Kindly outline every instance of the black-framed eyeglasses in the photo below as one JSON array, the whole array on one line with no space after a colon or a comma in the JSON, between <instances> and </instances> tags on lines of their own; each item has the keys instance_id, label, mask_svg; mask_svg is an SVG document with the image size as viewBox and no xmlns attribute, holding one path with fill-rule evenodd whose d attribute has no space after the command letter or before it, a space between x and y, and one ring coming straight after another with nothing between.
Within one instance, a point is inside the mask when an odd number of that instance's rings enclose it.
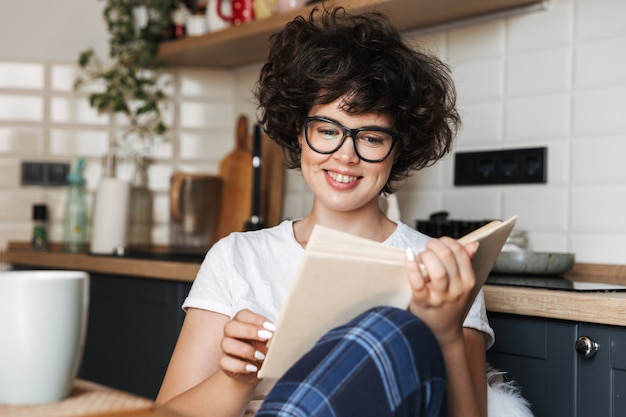
<instances>
[{"instance_id":1,"label":"black-framed eyeglasses","mask_svg":"<svg viewBox=\"0 0 626 417\"><path fill-rule=\"evenodd\" d=\"M314 151L321 154L331 154L337 151L341 147L348 136L352 138L355 152L360 159L366 162L381 162L389 156L395 144L400 138L400 134L379 126L369 126L353 129L348 128L331 119L317 116L312 116L303 118L303 125L307 144Z\"/></svg>"}]
</instances>

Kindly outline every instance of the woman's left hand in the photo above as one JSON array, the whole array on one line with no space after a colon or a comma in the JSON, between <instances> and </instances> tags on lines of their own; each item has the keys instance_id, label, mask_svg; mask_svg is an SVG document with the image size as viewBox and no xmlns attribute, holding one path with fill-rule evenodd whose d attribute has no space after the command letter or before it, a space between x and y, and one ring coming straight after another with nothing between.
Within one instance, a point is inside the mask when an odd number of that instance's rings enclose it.
<instances>
[{"instance_id":1,"label":"woman's left hand","mask_svg":"<svg viewBox=\"0 0 626 417\"><path fill-rule=\"evenodd\" d=\"M425 250L416 255L414 259L407 259L406 265L409 281L413 290L409 310L424 321L431 329L441 344L453 339L463 337L462 324L476 294L476 281L471 262L471 258L477 250L478 243L472 243L462 246L457 240L447 237L442 237L428 242Z\"/></svg>"},{"instance_id":2,"label":"woman's left hand","mask_svg":"<svg viewBox=\"0 0 626 417\"><path fill-rule=\"evenodd\" d=\"M258 383L257 373L267 352L267 340L273 335L274 326L264 317L247 309L238 312L224 327L224 336L221 343L223 355L220 361L220 367L225 374L238 381L250 384Z\"/></svg>"}]
</instances>

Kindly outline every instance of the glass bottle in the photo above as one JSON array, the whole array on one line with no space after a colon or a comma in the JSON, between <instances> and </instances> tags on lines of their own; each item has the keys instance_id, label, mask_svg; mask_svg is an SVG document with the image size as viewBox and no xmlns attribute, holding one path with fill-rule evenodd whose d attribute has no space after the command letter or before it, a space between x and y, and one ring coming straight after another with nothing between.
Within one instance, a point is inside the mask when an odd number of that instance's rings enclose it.
<instances>
[{"instance_id":1,"label":"glass bottle","mask_svg":"<svg viewBox=\"0 0 626 417\"><path fill-rule=\"evenodd\" d=\"M129 246L137 248L148 248L151 243L153 212L153 197L148 185L148 170L150 159L144 156L138 156L135 161L135 172L131 184L129 218L128 242Z\"/></svg>"},{"instance_id":2,"label":"glass bottle","mask_svg":"<svg viewBox=\"0 0 626 417\"><path fill-rule=\"evenodd\" d=\"M69 187L65 205L64 223L63 246L65 252L76 253L83 253L87 251L88 241L87 229L88 221L88 211L85 193L85 181L82 173L85 162L83 158L78 158L74 171L67 175L67 179Z\"/></svg>"},{"instance_id":3,"label":"glass bottle","mask_svg":"<svg viewBox=\"0 0 626 417\"><path fill-rule=\"evenodd\" d=\"M33 231L31 245L31 249L39 251L44 251L48 248L47 225L48 216L46 204L34 204L32 213L33 225Z\"/></svg>"}]
</instances>

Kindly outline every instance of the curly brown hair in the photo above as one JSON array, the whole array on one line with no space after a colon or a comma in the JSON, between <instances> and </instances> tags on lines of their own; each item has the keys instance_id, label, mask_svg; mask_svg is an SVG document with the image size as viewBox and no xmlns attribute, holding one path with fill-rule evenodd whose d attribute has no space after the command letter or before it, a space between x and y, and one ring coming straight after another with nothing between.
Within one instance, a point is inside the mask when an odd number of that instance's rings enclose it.
<instances>
[{"instance_id":1,"label":"curly brown hair","mask_svg":"<svg viewBox=\"0 0 626 417\"><path fill-rule=\"evenodd\" d=\"M304 118L314 105L330 103L340 98L345 99L343 110L353 114L387 114L394 130L400 133L402 138L396 145L394 162L390 176L382 192L391 193L395 190L394 183L407 178L410 172L433 164L450 150L461 120L455 106L456 94L448 66L436 57L413 49L403 41L399 32L384 14L372 12L351 15L340 7L330 10L313 9L308 18L297 17L270 38L271 46L268 60L262 68L255 91L261 124L268 135L283 148L287 168L300 168L301 149L298 140Z\"/></svg>"}]
</instances>

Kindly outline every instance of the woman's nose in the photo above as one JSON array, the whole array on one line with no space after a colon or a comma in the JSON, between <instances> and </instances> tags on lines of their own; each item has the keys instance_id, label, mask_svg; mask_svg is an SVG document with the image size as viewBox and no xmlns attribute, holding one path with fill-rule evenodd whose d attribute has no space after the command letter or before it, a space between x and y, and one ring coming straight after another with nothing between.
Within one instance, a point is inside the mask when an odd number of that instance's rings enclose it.
<instances>
[{"instance_id":1,"label":"woman's nose","mask_svg":"<svg viewBox=\"0 0 626 417\"><path fill-rule=\"evenodd\" d=\"M355 163L359 161L359 158L355 151L354 140L351 136L347 136L344 141L340 148L336 150L333 154L334 157L339 159L344 163Z\"/></svg>"}]
</instances>

